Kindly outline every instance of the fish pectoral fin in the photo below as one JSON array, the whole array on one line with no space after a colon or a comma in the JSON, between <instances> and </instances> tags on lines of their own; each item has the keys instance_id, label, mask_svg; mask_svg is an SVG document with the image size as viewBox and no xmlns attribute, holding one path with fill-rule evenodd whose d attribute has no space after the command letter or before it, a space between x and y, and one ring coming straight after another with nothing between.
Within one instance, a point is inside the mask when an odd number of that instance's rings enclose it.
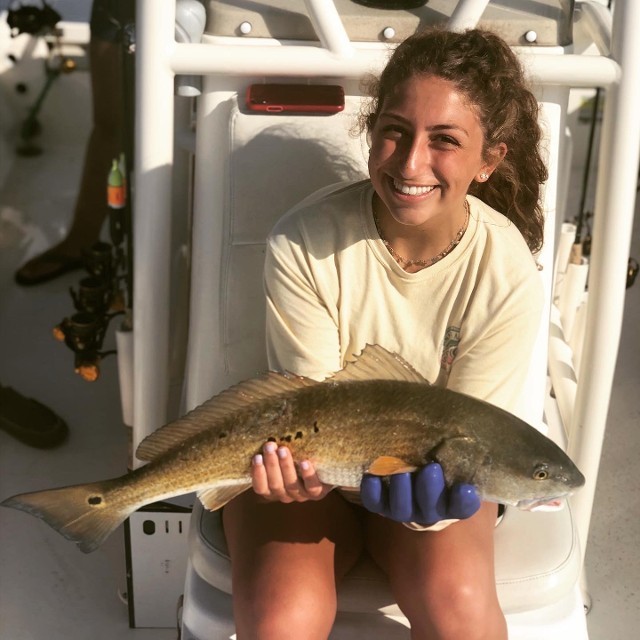
<instances>
[{"instance_id":1,"label":"fish pectoral fin","mask_svg":"<svg viewBox=\"0 0 640 640\"><path fill-rule=\"evenodd\" d=\"M416 471L417 467L414 466L399 458L391 456L380 456L372 462L367 471L367 473L380 476L385 476Z\"/></svg>"},{"instance_id":2,"label":"fish pectoral fin","mask_svg":"<svg viewBox=\"0 0 640 640\"><path fill-rule=\"evenodd\" d=\"M246 483L236 483L225 485L220 485L199 491L197 495L205 508L211 511L217 510L221 508L231 500L246 490L251 486L250 482Z\"/></svg>"}]
</instances>

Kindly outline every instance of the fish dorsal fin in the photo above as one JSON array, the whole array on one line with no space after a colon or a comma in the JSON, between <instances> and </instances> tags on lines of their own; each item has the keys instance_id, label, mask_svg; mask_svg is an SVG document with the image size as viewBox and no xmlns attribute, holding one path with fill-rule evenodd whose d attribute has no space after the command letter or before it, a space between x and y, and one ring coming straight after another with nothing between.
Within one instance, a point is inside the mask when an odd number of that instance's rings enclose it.
<instances>
[{"instance_id":1,"label":"fish dorsal fin","mask_svg":"<svg viewBox=\"0 0 640 640\"><path fill-rule=\"evenodd\" d=\"M246 408L253 403L272 398L305 387L319 384L317 381L287 373L269 372L261 376L242 382L227 389L203 403L182 417L158 429L142 441L136 452L136 457L141 460L153 460L192 436L211 430L222 429L221 423L236 412Z\"/></svg>"},{"instance_id":2,"label":"fish dorsal fin","mask_svg":"<svg viewBox=\"0 0 640 640\"><path fill-rule=\"evenodd\" d=\"M251 486L250 482L244 482L218 486L202 490L197 493L197 496L200 500L205 508L211 511L218 510L238 495L246 490Z\"/></svg>"},{"instance_id":3,"label":"fish dorsal fin","mask_svg":"<svg viewBox=\"0 0 640 640\"><path fill-rule=\"evenodd\" d=\"M391 456L380 456L372 462L367 471L367 473L379 476L387 476L406 472L410 473L416 471L417 467L399 458Z\"/></svg>"},{"instance_id":4,"label":"fish dorsal fin","mask_svg":"<svg viewBox=\"0 0 640 640\"><path fill-rule=\"evenodd\" d=\"M141 460L153 460L190 437L209 430L215 430L219 424L239 410L247 408L250 404L320 383L311 379L294 375L286 372L282 373L270 371L261 376L242 382L227 389L200 405L184 416L160 428L143 440L136 451L136 457ZM428 381L400 356L390 352L378 345L367 345L357 358L327 380L333 382L373 380L398 380L428 384Z\"/></svg>"},{"instance_id":5,"label":"fish dorsal fin","mask_svg":"<svg viewBox=\"0 0 640 640\"><path fill-rule=\"evenodd\" d=\"M366 345L361 354L352 362L347 363L343 369L332 376L328 381L335 382L373 380L396 380L429 384L427 380L399 355L388 351L379 345Z\"/></svg>"}]
</instances>

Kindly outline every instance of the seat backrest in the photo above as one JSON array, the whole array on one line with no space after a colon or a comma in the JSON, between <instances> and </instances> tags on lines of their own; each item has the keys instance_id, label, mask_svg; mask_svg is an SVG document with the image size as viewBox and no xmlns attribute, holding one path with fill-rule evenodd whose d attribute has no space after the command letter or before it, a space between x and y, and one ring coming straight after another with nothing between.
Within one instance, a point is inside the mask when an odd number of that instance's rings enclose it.
<instances>
[{"instance_id":1,"label":"seat backrest","mask_svg":"<svg viewBox=\"0 0 640 640\"><path fill-rule=\"evenodd\" d=\"M229 189L229 248L224 278L225 360L231 371L252 373L267 366L264 356L264 307L262 281L265 240L272 226L288 209L319 188L333 183L364 177L362 141L350 133L357 101L353 100L347 113L329 116L292 116L248 115L236 107L232 111Z\"/></svg>"},{"instance_id":2,"label":"seat backrest","mask_svg":"<svg viewBox=\"0 0 640 640\"><path fill-rule=\"evenodd\" d=\"M366 174L366 142L352 130L362 101L359 97L346 98L345 110L334 115L254 114L245 109L240 98L232 98L226 106L229 116L225 128L226 140L216 140L220 153L224 153L224 175L218 201L210 204L212 213L222 206L222 220L219 227L223 237L219 254L213 255L206 245L200 251L195 243L191 262L215 263L209 269L212 279L205 286L219 288L219 308L210 310L218 319L206 329L197 329L209 333L206 346L215 364L208 373L192 364L190 374L201 390L196 403L232 384L267 369L264 326L265 308L262 277L266 238L273 225L291 207L321 187L342 181L362 179ZM192 283L192 298L205 285L201 282ZM199 180L220 180L219 175L200 176Z\"/></svg>"}]
</instances>

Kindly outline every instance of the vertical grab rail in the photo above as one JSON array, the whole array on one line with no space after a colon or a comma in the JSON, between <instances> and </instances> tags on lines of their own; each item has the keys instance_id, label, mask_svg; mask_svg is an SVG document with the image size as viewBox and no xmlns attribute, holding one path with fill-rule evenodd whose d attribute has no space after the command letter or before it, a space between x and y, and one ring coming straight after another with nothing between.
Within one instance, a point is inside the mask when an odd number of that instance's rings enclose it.
<instances>
[{"instance_id":1,"label":"vertical grab rail","mask_svg":"<svg viewBox=\"0 0 640 640\"><path fill-rule=\"evenodd\" d=\"M134 347L133 432L134 445L166 422L169 381L169 298L171 239L171 175L173 160L174 103L173 99L174 75L170 65L170 54L174 46L175 0L138 0L137 7L135 150L134 183L134 283L133 316ZM134 467L139 465L134 454L132 462Z\"/></svg>"},{"instance_id":2,"label":"vertical grab rail","mask_svg":"<svg viewBox=\"0 0 640 640\"><path fill-rule=\"evenodd\" d=\"M612 58L618 62L622 70L620 81L608 88L605 100L594 213L593 240L590 260L589 299L584 347L578 378L575 408L570 432L569 453L586 475L586 485L573 497L572 501L582 544L583 559L585 553L609 404L621 333L625 294L627 263L630 247L640 149L640 120L637 115L640 98L640 76L635 68L640 57L640 40L636 37L640 24L640 2L617 2L614 10L611 44Z\"/></svg>"}]
</instances>

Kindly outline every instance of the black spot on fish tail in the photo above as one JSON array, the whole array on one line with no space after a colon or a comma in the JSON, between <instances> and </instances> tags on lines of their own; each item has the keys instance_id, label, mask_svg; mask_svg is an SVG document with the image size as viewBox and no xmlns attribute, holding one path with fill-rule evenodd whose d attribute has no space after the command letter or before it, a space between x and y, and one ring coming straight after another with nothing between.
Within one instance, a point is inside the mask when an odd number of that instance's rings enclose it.
<instances>
[{"instance_id":1,"label":"black spot on fish tail","mask_svg":"<svg viewBox=\"0 0 640 640\"><path fill-rule=\"evenodd\" d=\"M3 501L2 506L19 509L43 520L66 538L75 542L82 551L86 553L93 551L128 517L135 508L135 504L111 504L108 497L110 489L119 487L124 479L118 478L112 480L24 494L14 496Z\"/></svg>"},{"instance_id":2,"label":"black spot on fish tail","mask_svg":"<svg viewBox=\"0 0 640 640\"><path fill-rule=\"evenodd\" d=\"M292 435L288 434L288 435L281 437L281 439L279 440L289 443L291 442L293 438Z\"/></svg>"},{"instance_id":3,"label":"black spot on fish tail","mask_svg":"<svg viewBox=\"0 0 640 640\"><path fill-rule=\"evenodd\" d=\"M298 439L302 439L303 437L303 433L301 431L297 431L299 432L296 432L295 437L296 441Z\"/></svg>"},{"instance_id":4,"label":"black spot on fish tail","mask_svg":"<svg viewBox=\"0 0 640 640\"><path fill-rule=\"evenodd\" d=\"M267 442L275 442L277 441L275 437L269 437L268 439L267 437Z\"/></svg>"},{"instance_id":5,"label":"black spot on fish tail","mask_svg":"<svg viewBox=\"0 0 640 640\"><path fill-rule=\"evenodd\" d=\"M218 436L219 439L223 439L223 438L227 437L228 434L225 432L220 432Z\"/></svg>"},{"instance_id":6,"label":"black spot on fish tail","mask_svg":"<svg viewBox=\"0 0 640 640\"><path fill-rule=\"evenodd\" d=\"M317 421L315 421L313 427L314 433L319 433L320 429L319 429Z\"/></svg>"}]
</instances>

